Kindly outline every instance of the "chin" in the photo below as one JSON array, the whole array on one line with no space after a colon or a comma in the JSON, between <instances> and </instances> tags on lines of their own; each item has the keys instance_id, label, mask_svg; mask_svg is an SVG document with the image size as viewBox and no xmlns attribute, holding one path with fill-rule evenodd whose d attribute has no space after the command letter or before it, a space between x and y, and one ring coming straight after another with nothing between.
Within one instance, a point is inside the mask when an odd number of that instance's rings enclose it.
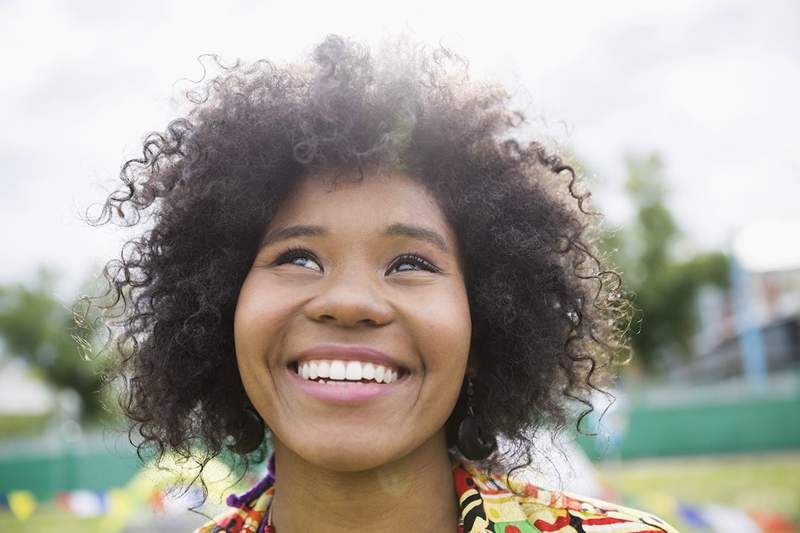
<instances>
[{"instance_id":1,"label":"chin","mask_svg":"<svg viewBox=\"0 0 800 533\"><path fill-rule=\"evenodd\" d=\"M357 472L370 470L397 461L418 447L411 439L404 439L396 433L388 433L384 430L377 432L368 432L363 429L347 431L341 428L336 430L294 432L280 440L283 448L288 448L290 452L306 462L328 470L340 472Z\"/></svg>"},{"instance_id":2,"label":"chin","mask_svg":"<svg viewBox=\"0 0 800 533\"><path fill-rule=\"evenodd\" d=\"M387 449L375 442L370 443L363 439L354 440L345 439L335 442L322 443L312 446L304 446L300 449L294 450L305 460L318 466L329 470L341 472L357 472L371 470L396 460L407 453L397 449Z\"/></svg>"}]
</instances>

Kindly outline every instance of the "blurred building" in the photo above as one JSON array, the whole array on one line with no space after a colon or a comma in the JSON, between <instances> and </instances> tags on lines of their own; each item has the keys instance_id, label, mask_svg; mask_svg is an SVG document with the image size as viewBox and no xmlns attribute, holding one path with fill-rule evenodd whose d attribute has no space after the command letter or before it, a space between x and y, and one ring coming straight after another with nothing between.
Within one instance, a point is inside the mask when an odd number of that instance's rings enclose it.
<instances>
[{"instance_id":1,"label":"blurred building","mask_svg":"<svg viewBox=\"0 0 800 533\"><path fill-rule=\"evenodd\" d=\"M735 234L731 241L733 285L729 290L706 288L700 293L697 304L699 322L694 344L695 357L691 363L674 364L669 370L670 377L676 381L712 382L745 375L748 357L757 359L764 372L771 373L800 368L800 238L800 220L781 219L761 222L747 226Z\"/></svg>"},{"instance_id":2,"label":"blurred building","mask_svg":"<svg viewBox=\"0 0 800 533\"><path fill-rule=\"evenodd\" d=\"M55 402L54 393L43 380L33 377L29 368L22 360L0 355L0 416L44 416L53 410Z\"/></svg>"}]
</instances>

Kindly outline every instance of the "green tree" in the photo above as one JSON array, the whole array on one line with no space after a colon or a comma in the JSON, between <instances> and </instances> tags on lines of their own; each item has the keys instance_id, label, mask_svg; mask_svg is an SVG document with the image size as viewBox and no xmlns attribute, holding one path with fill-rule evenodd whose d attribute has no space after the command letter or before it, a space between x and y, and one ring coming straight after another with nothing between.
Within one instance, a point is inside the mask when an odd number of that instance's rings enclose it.
<instances>
[{"instance_id":1,"label":"green tree","mask_svg":"<svg viewBox=\"0 0 800 533\"><path fill-rule=\"evenodd\" d=\"M679 252L679 247L685 244L683 236L666 204L668 195L665 185L663 162L656 153L643 157L626 157L627 178L626 189L629 198L635 209L634 219L624 227L604 235L602 246L612 257L622 271L628 291L634 294L636 307L640 310L639 326L632 337L632 344L638 358L645 368L654 368L658 360L670 351L685 357L692 357L692 340L698 321L695 301L699 289L705 285L728 286L729 261L727 255L719 252L692 253Z\"/></svg>"},{"instance_id":2,"label":"green tree","mask_svg":"<svg viewBox=\"0 0 800 533\"><path fill-rule=\"evenodd\" d=\"M94 419L102 413L100 392L102 384L100 361L84 356L89 352L85 349L91 342L91 331L86 327L78 327L74 321L73 306L60 303L53 295L53 276L42 269L34 283L29 286L17 284L0 287L0 333L6 353L24 359L40 372L47 381L57 388L70 388L77 392L82 402L82 417L86 420Z\"/></svg>"}]
</instances>

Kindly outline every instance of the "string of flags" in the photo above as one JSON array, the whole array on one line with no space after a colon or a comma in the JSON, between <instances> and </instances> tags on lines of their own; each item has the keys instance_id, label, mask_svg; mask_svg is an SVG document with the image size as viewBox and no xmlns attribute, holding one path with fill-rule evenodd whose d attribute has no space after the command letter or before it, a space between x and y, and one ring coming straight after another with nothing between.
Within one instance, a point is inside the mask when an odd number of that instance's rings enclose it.
<instances>
[{"instance_id":1,"label":"string of flags","mask_svg":"<svg viewBox=\"0 0 800 533\"><path fill-rule=\"evenodd\" d=\"M113 523L121 529L133 514L147 507L151 512L173 515L184 513L190 508L200 506L203 502L202 492L198 486L186 486L177 488L150 485L149 490L142 491L143 485L141 480L135 480L127 486L106 491L78 490L56 494L54 501L57 508L80 518L104 517L110 527ZM648 493L632 498L636 504L666 519L678 528L684 527L710 533L800 533L800 525L790 518L771 512L754 510L748 511L732 507L712 504L695 505L679 501L670 495L662 493ZM31 491L18 490L0 496L0 508L5 507L21 522L28 520L42 504Z\"/></svg>"},{"instance_id":2,"label":"string of flags","mask_svg":"<svg viewBox=\"0 0 800 533\"><path fill-rule=\"evenodd\" d=\"M32 492L25 490L17 490L0 496L0 511L7 510L19 520L24 521L31 517L44 504L54 503L56 508L81 518L91 518L129 511L134 505L149 507L153 512L169 514L183 513L188 509L202 504L202 494L199 487L179 487L180 495L176 495L174 490L154 490L152 494L143 500L132 495L130 491L123 488L117 488L106 491L80 490L59 493L51 500L40 501Z\"/></svg>"},{"instance_id":3,"label":"string of flags","mask_svg":"<svg viewBox=\"0 0 800 533\"><path fill-rule=\"evenodd\" d=\"M647 510L665 519L678 529L691 527L693 531L715 533L800 533L800 524L793 519L774 512L759 510L745 510L735 507L716 504L693 504L679 501L670 494L658 492L649 492L629 499L634 505Z\"/></svg>"},{"instance_id":4,"label":"string of flags","mask_svg":"<svg viewBox=\"0 0 800 533\"><path fill-rule=\"evenodd\" d=\"M204 505L202 488L185 481L195 479L198 473L197 465L188 464L183 460L165 456L158 465L152 464L141 469L125 486L102 491L84 489L60 492L53 498L41 501L33 492L26 490L16 490L0 496L0 512L9 511L19 522L26 522L38 512L45 513L57 511L66 512L78 518L100 518L102 531L122 531L125 526L138 519L148 510L154 514L179 515L187 512L189 508L219 506L211 514L216 514L223 506L224 496L231 492L241 491L249 483L256 483L252 476L238 480L225 463L216 459L208 462L202 476L209 494Z\"/></svg>"}]
</instances>

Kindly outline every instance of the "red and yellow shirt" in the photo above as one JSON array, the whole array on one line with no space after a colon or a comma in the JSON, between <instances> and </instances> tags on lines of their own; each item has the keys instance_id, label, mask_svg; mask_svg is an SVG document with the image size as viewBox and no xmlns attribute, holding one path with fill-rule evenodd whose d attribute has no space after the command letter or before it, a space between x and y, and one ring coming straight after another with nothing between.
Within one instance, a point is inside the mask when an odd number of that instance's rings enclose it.
<instances>
[{"instance_id":1,"label":"red and yellow shirt","mask_svg":"<svg viewBox=\"0 0 800 533\"><path fill-rule=\"evenodd\" d=\"M651 514L610 503L564 492L551 491L513 478L506 484L505 476L492 474L467 461L461 461L453 457L453 474L460 513L459 532L468 533L679 533L674 528ZM270 510L274 489L272 478L268 478L243 497L232 499L236 508L219 516L197 529L194 533L274 533Z\"/></svg>"}]
</instances>

